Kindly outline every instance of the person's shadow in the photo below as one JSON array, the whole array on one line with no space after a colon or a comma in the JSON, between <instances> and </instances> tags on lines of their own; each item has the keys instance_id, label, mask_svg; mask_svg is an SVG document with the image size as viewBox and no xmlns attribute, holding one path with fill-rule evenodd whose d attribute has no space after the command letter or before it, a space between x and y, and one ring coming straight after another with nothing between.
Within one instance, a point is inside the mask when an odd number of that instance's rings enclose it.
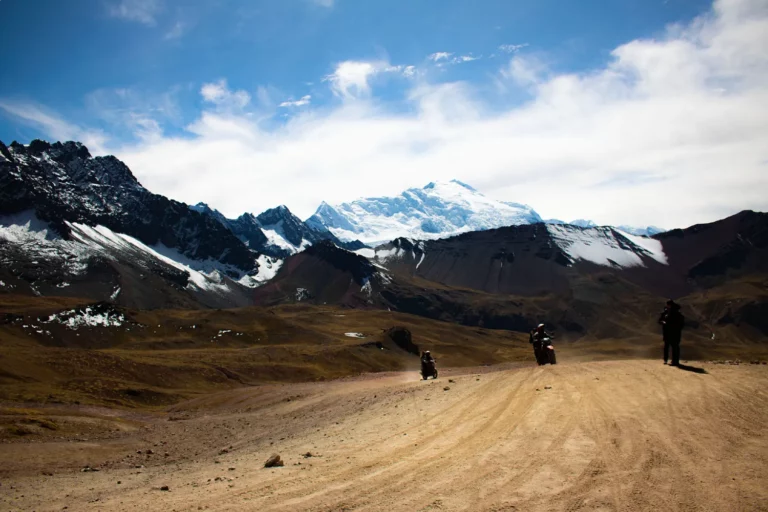
<instances>
[{"instance_id":1,"label":"person's shadow","mask_svg":"<svg viewBox=\"0 0 768 512\"><path fill-rule=\"evenodd\" d=\"M697 367L687 365L683 364L679 364L677 367L678 369L695 373L700 374L708 374L708 373L705 369Z\"/></svg>"}]
</instances>

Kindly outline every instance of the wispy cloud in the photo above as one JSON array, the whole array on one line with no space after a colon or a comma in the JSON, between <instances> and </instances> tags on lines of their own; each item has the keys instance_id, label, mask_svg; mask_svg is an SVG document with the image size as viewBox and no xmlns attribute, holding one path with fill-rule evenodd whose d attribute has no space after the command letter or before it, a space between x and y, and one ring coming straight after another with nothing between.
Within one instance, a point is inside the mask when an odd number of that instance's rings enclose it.
<instances>
[{"instance_id":1,"label":"wispy cloud","mask_svg":"<svg viewBox=\"0 0 768 512\"><path fill-rule=\"evenodd\" d=\"M480 59L483 57L474 56L470 54L460 55L454 57L454 53L450 52L436 52L427 56L427 59L436 63L438 67L448 64L459 64Z\"/></svg>"},{"instance_id":2,"label":"wispy cloud","mask_svg":"<svg viewBox=\"0 0 768 512\"><path fill-rule=\"evenodd\" d=\"M164 39L169 40L175 40L179 39L186 33L190 26L189 24L181 21L177 21L164 35Z\"/></svg>"},{"instance_id":3,"label":"wispy cloud","mask_svg":"<svg viewBox=\"0 0 768 512\"><path fill-rule=\"evenodd\" d=\"M327 8L331 8L335 5L335 0L308 0L311 2L316 5Z\"/></svg>"},{"instance_id":4,"label":"wispy cloud","mask_svg":"<svg viewBox=\"0 0 768 512\"><path fill-rule=\"evenodd\" d=\"M451 63L455 64L459 64L473 61L481 59L483 57L479 56L466 55L462 55L457 57L456 57L451 60Z\"/></svg>"},{"instance_id":5,"label":"wispy cloud","mask_svg":"<svg viewBox=\"0 0 768 512\"><path fill-rule=\"evenodd\" d=\"M436 52L427 56L428 59L431 60L435 62L439 62L442 60L447 60L454 54L450 52Z\"/></svg>"},{"instance_id":6,"label":"wispy cloud","mask_svg":"<svg viewBox=\"0 0 768 512\"><path fill-rule=\"evenodd\" d=\"M174 87L162 93L154 93L126 88L105 88L94 91L86 96L86 104L87 112L92 116L109 125L115 130L127 132L136 139L147 141L158 139L164 134L163 126L168 124L177 125L181 122L181 110L177 101L178 88Z\"/></svg>"},{"instance_id":7,"label":"wispy cloud","mask_svg":"<svg viewBox=\"0 0 768 512\"><path fill-rule=\"evenodd\" d=\"M233 91L229 89L225 79L221 79L216 82L207 83L202 86L200 93L204 101L215 105L224 109L241 109L247 106L251 102L251 97L249 93L243 90L237 90Z\"/></svg>"},{"instance_id":8,"label":"wispy cloud","mask_svg":"<svg viewBox=\"0 0 768 512\"><path fill-rule=\"evenodd\" d=\"M104 154L106 137L100 131L86 129L66 121L56 114L49 111L43 107L32 102L3 100L0 103L0 109L29 125L40 130L56 140L75 140L83 142L97 154Z\"/></svg>"},{"instance_id":9,"label":"wispy cloud","mask_svg":"<svg viewBox=\"0 0 768 512\"><path fill-rule=\"evenodd\" d=\"M504 44L499 46L498 49L506 53L516 53L520 50L530 45L527 43L523 43L521 44Z\"/></svg>"},{"instance_id":10,"label":"wispy cloud","mask_svg":"<svg viewBox=\"0 0 768 512\"><path fill-rule=\"evenodd\" d=\"M516 55L511 58L507 67L501 69L501 75L506 78L512 80L517 86L526 87L535 86L539 84L546 78L548 71L547 66L536 57L528 57Z\"/></svg>"},{"instance_id":11,"label":"wispy cloud","mask_svg":"<svg viewBox=\"0 0 768 512\"><path fill-rule=\"evenodd\" d=\"M288 100L283 102L278 105L283 108L294 107L300 107L305 106L310 104L311 99L311 95L306 95L297 100Z\"/></svg>"},{"instance_id":12,"label":"wispy cloud","mask_svg":"<svg viewBox=\"0 0 768 512\"><path fill-rule=\"evenodd\" d=\"M156 17L162 9L162 5L161 0L121 0L109 6L109 14L114 17L144 24L150 26L154 26L157 22Z\"/></svg>"}]
</instances>

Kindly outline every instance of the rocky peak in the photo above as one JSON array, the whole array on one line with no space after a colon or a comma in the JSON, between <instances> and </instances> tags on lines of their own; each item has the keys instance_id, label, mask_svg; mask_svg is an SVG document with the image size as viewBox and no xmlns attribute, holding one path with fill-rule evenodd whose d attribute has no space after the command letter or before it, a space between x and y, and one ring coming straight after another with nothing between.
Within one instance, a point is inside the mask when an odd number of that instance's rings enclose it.
<instances>
[{"instance_id":1,"label":"rocky peak","mask_svg":"<svg viewBox=\"0 0 768 512\"><path fill-rule=\"evenodd\" d=\"M202 214L207 215L211 217L227 227L230 227L230 222L222 213L215 209L210 208L206 203L200 202L195 205L188 207L192 210Z\"/></svg>"},{"instance_id":2,"label":"rocky peak","mask_svg":"<svg viewBox=\"0 0 768 512\"><path fill-rule=\"evenodd\" d=\"M282 205L277 207L266 210L257 216L257 219L264 225L276 224L282 221L293 221L294 216L286 206Z\"/></svg>"},{"instance_id":3,"label":"rocky peak","mask_svg":"<svg viewBox=\"0 0 768 512\"><path fill-rule=\"evenodd\" d=\"M256 217L259 223L266 228L274 228L282 237L295 246L300 246L305 239L308 239L307 232L307 227L299 218L292 214L288 208L284 206L281 206L264 211Z\"/></svg>"},{"instance_id":4,"label":"rocky peak","mask_svg":"<svg viewBox=\"0 0 768 512\"><path fill-rule=\"evenodd\" d=\"M65 238L70 234L65 221L93 226L102 225L116 232L132 236L150 246L160 244L176 249L189 258L202 260L211 259L249 271L255 268L255 255L233 234L218 222L190 211L186 205L149 192L139 183L125 164L113 156L92 158L86 146L76 142L52 143L35 139L26 147L14 141L9 149L12 159L0 166L0 213L12 214L33 209L37 217L47 222Z\"/></svg>"}]
</instances>

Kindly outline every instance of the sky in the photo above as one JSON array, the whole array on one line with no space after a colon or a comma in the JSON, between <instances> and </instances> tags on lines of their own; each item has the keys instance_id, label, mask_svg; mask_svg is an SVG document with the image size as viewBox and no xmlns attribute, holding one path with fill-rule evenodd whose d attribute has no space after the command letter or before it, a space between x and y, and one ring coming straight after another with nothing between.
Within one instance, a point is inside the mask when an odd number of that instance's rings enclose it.
<instances>
[{"instance_id":1,"label":"sky","mask_svg":"<svg viewBox=\"0 0 768 512\"><path fill-rule=\"evenodd\" d=\"M113 154L124 160L147 189L193 205L201 200L231 217L284 204L305 219L324 201L334 205L361 197L392 195L435 181L459 179L495 199L530 204L543 218L587 218L601 224L677 227L713 221L745 209L768 211L768 0L473 0L0 0L0 141L28 143L31 139L80 140L96 155Z\"/></svg>"}]
</instances>

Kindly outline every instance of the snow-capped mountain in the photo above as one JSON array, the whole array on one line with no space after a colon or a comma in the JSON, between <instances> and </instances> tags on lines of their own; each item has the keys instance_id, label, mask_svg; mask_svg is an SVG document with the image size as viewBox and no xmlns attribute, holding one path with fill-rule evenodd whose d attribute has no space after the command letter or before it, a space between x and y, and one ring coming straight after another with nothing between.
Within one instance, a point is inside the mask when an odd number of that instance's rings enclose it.
<instances>
[{"instance_id":1,"label":"snow-capped mountain","mask_svg":"<svg viewBox=\"0 0 768 512\"><path fill-rule=\"evenodd\" d=\"M343 248L353 250L365 246L359 242L342 242L324 227L315 228L302 221L285 206L281 206L267 210L256 216L248 212L235 219L228 219L220 212L202 202L190 207L190 209L212 217L230 230L251 249L278 258L282 258L301 251L313 244L324 240L328 240Z\"/></svg>"},{"instance_id":2,"label":"snow-capped mountain","mask_svg":"<svg viewBox=\"0 0 768 512\"><path fill-rule=\"evenodd\" d=\"M185 257L197 260L217 260L244 273L255 271L257 267L256 256L235 235L211 218L193 212L184 204L150 192L139 183L125 164L112 156L93 158L85 146L77 142L53 143L35 140L26 146L13 142L8 148L0 141L0 153L4 157L0 164L0 216L32 210L37 218L47 223L58 235L68 238L70 228L67 222L106 227L115 232L131 236L150 246L161 245L177 251Z\"/></svg>"},{"instance_id":3,"label":"snow-capped mountain","mask_svg":"<svg viewBox=\"0 0 768 512\"><path fill-rule=\"evenodd\" d=\"M617 226L617 229L630 234L640 236L651 237L658 234L666 232L668 230L654 226L637 227L624 225L620 225L622 226Z\"/></svg>"},{"instance_id":4,"label":"snow-capped mountain","mask_svg":"<svg viewBox=\"0 0 768 512\"><path fill-rule=\"evenodd\" d=\"M491 229L502 226L537 223L543 221L531 207L521 204L498 201L484 196L470 186L456 180L448 182L433 182L422 188L412 188L395 197L382 197L362 199L334 206L323 202L314 215L306 221L310 226L326 228L342 240L358 239L367 244L374 244L402 237L421 239L436 239L471 231Z\"/></svg>"},{"instance_id":5,"label":"snow-capped mountain","mask_svg":"<svg viewBox=\"0 0 768 512\"><path fill-rule=\"evenodd\" d=\"M125 165L114 157L92 157L84 145L73 142L51 144L36 140L26 146L14 143L7 147L0 142L0 278L4 291L50 295L73 294L101 300L116 300L123 304L141 308L174 305L223 307L249 304L248 289L260 285L279 269L281 261L251 249L215 217L190 210L187 205L149 192L140 184Z\"/></svg>"},{"instance_id":6,"label":"snow-capped mountain","mask_svg":"<svg viewBox=\"0 0 768 512\"><path fill-rule=\"evenodd\" d=\"M665 229L654 226L639 227L635 226L622 225L620 226L615 226L615 228L625 233L638 236L650 237L667 231ZM548 219L543 221L545 224L558 225L569 225L586 228L598 227L598 224L590 220L581 219L577 219L570 222L566 222L558 219Z\"/></svg>"},{"instance_id":7,"label":"snow-capped mountain","mask_svg":"<svg viewBox=\"0 0 768 512\"><path fill-rule=\"evenodd\" d=\"M597 227L596 223L590 220L584 219L575 219L570 222L562 224L568 224L579 227L584 228L588 228ZM552 224L558 224L557 222Z\"/></svg>"}]
</instances>

